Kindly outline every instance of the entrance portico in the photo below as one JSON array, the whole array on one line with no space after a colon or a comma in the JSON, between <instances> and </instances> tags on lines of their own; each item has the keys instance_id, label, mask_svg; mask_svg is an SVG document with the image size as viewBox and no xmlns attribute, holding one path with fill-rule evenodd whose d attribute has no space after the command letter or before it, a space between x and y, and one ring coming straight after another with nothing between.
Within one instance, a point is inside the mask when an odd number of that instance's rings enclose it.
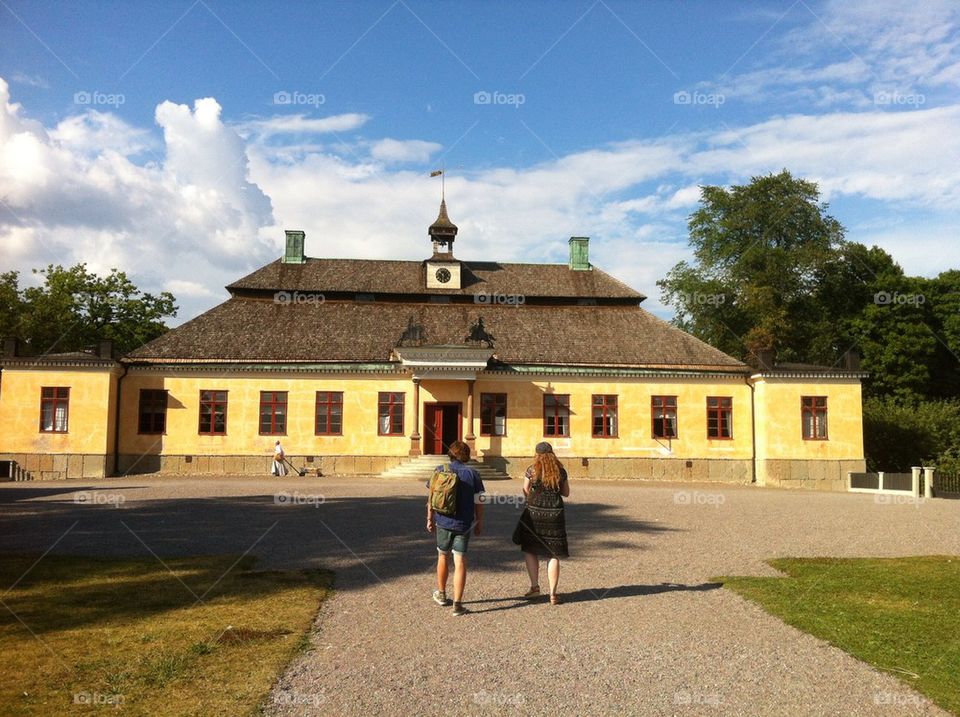
<instances>
[{"instance_id":1,"label":"entrance portico","mask_svg":"<svg viewBox=\"0 0 960 717\"><path fill-rule=\"evenodd\" d=\"M475 403L474 388L478 372L485 369L494 352L492 348L441 345L435 346L397 347L394 352L403 366L412 368L414 418L409 455L444 454L453 440L463 440L475 451L474 417ZM463 382L463 402L445 400L424 403L423 435L420 434L421 418L420 386L423 381Z\"/></svg>"}]
</instances>

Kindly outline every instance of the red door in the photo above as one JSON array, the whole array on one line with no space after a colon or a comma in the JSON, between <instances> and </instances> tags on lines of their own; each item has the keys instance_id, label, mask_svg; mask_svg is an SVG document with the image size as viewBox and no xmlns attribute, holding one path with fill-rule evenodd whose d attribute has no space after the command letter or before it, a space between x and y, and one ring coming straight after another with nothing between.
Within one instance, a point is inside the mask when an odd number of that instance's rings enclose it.
<instances>
[{"instance_id":1,"label":"red door","mask_svg":"<svg viewBox=\"0 0 960 717\"><path fill-rule=\"evenodd\" d=\"M435 404L425 404L424 423L424 446L425 452L429 454L440 455L444 454L443 437L443 408Z\"/></svg>"},{"instance_id":2,"label":"red door","mask_svg":"<svg viewBox=\"0 0 960 717\"><path fill-rule=\"evenodd\" d=\"M424 420L423 441L425 454L440 455L446 454L450 444L461 438L461 414L462 406L458 403L425 403L424 408Z\"/></svg>"}]
</instances>

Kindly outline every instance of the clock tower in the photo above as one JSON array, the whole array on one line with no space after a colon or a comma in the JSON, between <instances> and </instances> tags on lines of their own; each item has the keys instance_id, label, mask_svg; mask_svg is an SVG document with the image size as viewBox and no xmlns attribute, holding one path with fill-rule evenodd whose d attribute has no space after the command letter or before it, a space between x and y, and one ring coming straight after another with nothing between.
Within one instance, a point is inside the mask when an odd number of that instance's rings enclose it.
<instances>
[{"instance_id":1,"label":"clock tower","mask_svg":"<svg viewBox=\"0 0 960 717\"><path fill-rule=\"evenodd\" d=\"M433 247L433 256L426 261L426 289L461 289L461 263L453 257L452 246L459 228L449 219L444 198L440 206L440 211L437 219L429 228L428 233L431 238Z\"/></svg>"}]
</instances>

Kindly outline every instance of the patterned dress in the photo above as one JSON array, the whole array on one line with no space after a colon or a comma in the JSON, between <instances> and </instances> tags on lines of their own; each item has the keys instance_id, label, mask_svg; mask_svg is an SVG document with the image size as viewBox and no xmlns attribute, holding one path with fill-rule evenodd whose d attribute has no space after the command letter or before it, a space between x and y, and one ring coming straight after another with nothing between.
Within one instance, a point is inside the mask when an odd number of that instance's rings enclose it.
<instances>
[{"instance_id":1,"label":"patterned dress","mask_svg":"<svg viewBox=\"0 0 960 717\"><path fill-rule=\"evenodd\" d=\"M527 469L525 476L531 480L527 505L520 518L513 535L513 542L519 545L522 551L550 558L569 558L563 499L559 489L549 489L539 480L533 477L533 467ZM567 472L561 468L561 487L567 480Z\"/></svg>"}]
</instances>

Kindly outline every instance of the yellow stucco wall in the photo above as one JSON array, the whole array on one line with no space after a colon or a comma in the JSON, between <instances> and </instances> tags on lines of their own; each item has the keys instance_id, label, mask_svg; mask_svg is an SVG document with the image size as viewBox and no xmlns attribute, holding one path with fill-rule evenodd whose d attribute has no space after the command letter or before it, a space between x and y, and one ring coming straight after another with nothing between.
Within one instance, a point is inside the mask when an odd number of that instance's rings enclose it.
<instances>
[{"instance_id":1,"label":"yellow stucco wall","mask_svg":"<svg viewBox=\"0 0 960 717\"><path fill-rule=\"evenodd\" d=\"M289 454L407 456L410 446L409 436L377 436L377 394L381 391L406 392L405 407L406 411L405 426L408 430L412 419L412 384L409 378L388 376L367 377L305 377L287 374L257 374L245 376L220 377L207 374L180 374L164 376L132 369L122 383L120 452L126 454L156 453L188 455L272 455L274 442L279 439ZM162 388L169 391L166 435L138 435L139 392L141 388ZM198 434L200 390L228 391L226 436L202 436ZM317 391L343 391L344 436L315 436L315 403ZM288 420L286 436L259 435L260 391L288 391Z\"/></svg>"},{"instance_id":2,"label":"yellow stucco wall","mask_svg":"<svg viewBox=\"0 0 960 717\"><path fill-rule=\"evenodd\" d=\"M289 454L405 456L409 450L414 417L412 381L408 377L380 376L328 377L255 374L225 378L203 375L164 375L132 369L122 383L121 454L260 455L270 453L275 437L259 435L258 416L260 391L288 391L288 417L287 435L279 437ZM537 381L498 378L477 380L475 388L474 431L478 455L528 455L543 437L543 395L547 392L571 395L571 438L551 438L559 455L654 457L670 454L683 457L740 459L751 458L750 388L740 380L679 379L672 381L626 380L602 382L587 380ZM170 394L165 436L137 435L138 396L141 388L166 388ZM344 436L314 436L314 406L316 390L344 392ZM420 392L419 430L423 433L424 404L431 402L462 403L462 436L467 436L467 381L422 380ZM201 390L228 391L227 430L226 436L198 436L199 395ZM377 394L381 391L405 392L405 437L377 436ZM677 395L679 437L671 442L651 438L651 399L652 395ZM507 436L500 438L480 436L480 393L508 393ZM594 394L618 394L619 436L613 439L591 437L591 399ZM706 396L733 397L734 439L712 440L706 438Z\"/></svg>"},{"instance_id":3,"label":"yellow stucco wall","mask_svg":"<svg viewBox=\"0 0 960 717\"><path fill-rule=\"evenodd\" d=\"M812 460L854 460L864 458L861 385L858 379L819 379L815 381L779 378L761 378L756 381L755 403L757 456L758 460L777 459ZM828 396L827 428L828 440L802 440L801 401L802 396Z\"/></svg>"},{"instance_id":4,"label":"yellow stucco wall","mask_svg":"<svg viewBox=\"0 0 960 717\"><path fill-rule=\"evenodd\" d=\"M478 436L476 444L479 455L489 451L496 455L519 456L532 455L536 443L545 440L551 442L558 456L611 456L645 458L668 456L696 458L749 459L752 455L750 421L750 389L742 379L729 380L687 379L670 380L624 379L605 381L582 379L565 379L553 381L507 380L478 380L476 387L477 402L475 431ZM508 393L507 436L500 438L479 436L479 396L486 393ZM570 395L570 438L543 437L543 398L546 393ZM617 438L593 438L592 433L592 397L596 394L617 394L619 428ZM733 398L733 439L707 439L706 396L723 396ZM677 438L670 441L652 438L651 397L655 395L677 396Z\"/></svg>"},{"instance_id":5,"label":"yellow stucco wall","mask_svg":"<svg viewBox=\"0 0 960 717\"><path fill-rule=\"evenodd\" d=\"M3 422L3 430L0 436L0 453L85 454L104 454L113 451L112 436L115 372L105 368L68 368L60 369L33 367L29 368L5 368L0 379L0 416ZM40 431L41 390L45 387L69 387L68 433L46 433Z\"/></svg>"}]
</instances>

